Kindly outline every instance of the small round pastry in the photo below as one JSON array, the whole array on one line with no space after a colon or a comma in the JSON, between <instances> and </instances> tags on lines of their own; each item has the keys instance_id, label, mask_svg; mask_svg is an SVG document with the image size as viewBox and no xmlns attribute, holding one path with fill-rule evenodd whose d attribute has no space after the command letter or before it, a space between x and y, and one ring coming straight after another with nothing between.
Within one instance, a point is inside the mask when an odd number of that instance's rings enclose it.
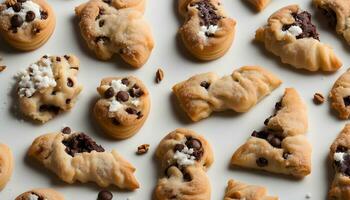
<instances>
[{"instance_id":1,"label":"small round pastry","mask_svg":"<svg viewBox=\"0 0 350 200\"><path fill-rule=\"evenodd\" d=\"M12 174L14 165L13 157L12 153L10 149L7 145L3 144L0 143L0 191L3 189L9 180Z\"/></svg>"},{"instance_id":2,"label":"small round pastry","mask_svg":"<svg viewBox=\"0 0 350 200\"><path fill-rule=\"evenodd\" d=\"M28 51L37 49L45 43L49 39L53 32L55 28L56 21L54 12L50 5L44 0L6 0L4 3L0 4L0 33L9 44L14 47L20 50Z\"/></svg>"},{"instance_id":3,"label":"small round pastry","mask_svg":"<svg viewBox=\"0 0 350 200\"><path fill-rule=\"evenodd\" d=\"M49 56L45 55L35 63L31 64L27 69L23 70L17 75L18 81L18 85L19 107L24 115L36 121L44 123L51 119L61 112L69 111L73 107L82 88L82 87L77 80L77 76L79 69L79 61L77 57L73 55L66 55L61 57L55 56Z\"/></svg>"},{"instance_id":4,"label":"small round pastry","mask_svg":"<svg viewBox=\"0 0 350 200\"><path fill-rule=\"evenodd\" d=\"M23 193L17 197L16 198L15 200L64 200L64 199L63 195L52 189L44 188L40 189L34 189Z\"/></svg>"},{"instance_id":5,"label":"small round pastry","mask_svg":"<svg viewBox=\"0 0 350 200\"><path fill-rule=\"evenodd\" d=\"M97 90L101 97L94 106L93 111L93 115L97 122L106 134L116 139L125 139L132 136L142 127L148 116L150 109L150 99L148 90L142 82L137 78L132 76L126 77L112 77L104 78Z\"/></svg>"}]
</instances>

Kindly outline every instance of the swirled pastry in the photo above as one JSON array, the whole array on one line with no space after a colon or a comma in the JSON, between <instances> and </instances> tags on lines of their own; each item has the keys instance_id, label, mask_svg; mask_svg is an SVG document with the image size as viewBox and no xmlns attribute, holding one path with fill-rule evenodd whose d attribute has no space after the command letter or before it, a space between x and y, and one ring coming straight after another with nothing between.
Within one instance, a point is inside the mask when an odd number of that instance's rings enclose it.
<instances>
[{"instance_id":1,"label":"swirled pastry","mask_svg":"<svg viewBox=\"0 0 350 200\"><path fill-rule=\"evenodd\" d=\"M224 200L242 200L240 199L249 200L276 200L280 199L278 197L268 196L266 188L264 187L253 185L248 185L244 183L238 182L232 179L228 181L228 186L227 186L225 195Z\"/></svg>"},{"instance_id":2,"label":"swirled pastry","mask_svg":"<svg viewBox=\"0 0 350 200\"><path fill-rule=\"evenodd\" d=\"M95 182L101 187L106 187L110 185L114 185L122 189L134 190L139 187L139 185L134 175L135 168L127 161L123 158L114 150L111 152L106 152L104 148L96 143L95 141L85 134L77 132L68 134L64 130L60 133L53 133L43 135L35 139L28 152L28 156L35 159L58 176L62 180L70 184L79 181L83 183L90 182Z\"/></svg>"},{"instance_id":3,"label":"swirled pastry","mask_svg":"<svg viewBox=\"0 0 350 200\"><path fill-rule=\"evenodd\" d=\"M316 27L311 21L311 14L306 11L301 10L298 5L290 5L279 10L270 16L266 25L260 28L256 32L255 39L264 43L267 50L280 57L281 61L294 67L300 69L305 69L311 71L327 71L329 72L338 70L342 65L342 63L331 47L320 42Z\"/></svg>"},{"instance_id":4,"label":"swirled pastry","mask_svg":"<svg viewBox=\"0 0 350 200\"><path fill-rule=\"evenodd\" d=\"M185 19L184 25L178 30L185 46L189 51L192 54L197 58L203 60L214 60L224 55L228 51L232 44L235 33L235 27L236 23L233 19L228 17L223 8L219 0L179 0L179 12Z\"/></svg>"},{"instance_id":5,"label":"swirled pastry","mask_svg":"<svg viewBox=\"0 0 350 200\"><path fill-rule=\"evenodd\" d=\"M173 86L173 92L177 97L183 109L193 121L198 121L209 116L214 111L232 110L238 112L246 112L264 97L271 93L276 88L281 84L281 80L267 70L257 66L245 66L236 70L229 76L225 76L220 78L217 74L212 72L196 75L184 81Z\"/></svg>"},{"instance_id":6,"label":"swirled pastry","mask_svg":"<svg viewBox=\"0 0 350 200\"><path fill-rule=\"evenodd\" d=\"M39 189L34 189L23 193L17 197L16 198L15 200L64 200L64 199L63 195L52 189L46 188L41 188Z\"/></svg>"},{"instance_id":7,"label":"swirled pastry","mask_svg":"<svg viewBox=\"0 0 350 200\"><path fill-rule=\"evenodd\" d=\"M150 99L148 90L141 80L133 76L126 77L114 77L104 78L97 90L101 97L94 106L93 111L93 115L97 122L104 131L105 133L114 138L119 139L124 139L132 136L142 127L148 116L150 108Z\"/></svg>"},{"instance_id":8,"label":"swirled pastry","mask_svg":"<svg viewBox=\"0 0 350 200\"><path fill-rule=\"evenodd\" d=\"M27 51L36 49L45 44L52 34L55 28L56 21L54 12L49 4L44 0L7 0L0 4L0 33L9 44L18 49Z\"/></svg>"},{"instance_id":9,"label":"swirled pastry","mask_svg":"<svg viewBox=\"0 0 350 200\"><path fill-rule=\"evenodd\" d=\"M7 145L3 144L0 143L0 191L4 188L8 181L9 181L13 171L14 163L13 157L12 153L10 149Z\"/></svg>"},{"instance_id":10,"label":"swirled pastry","mask_svg":"<svg viewBox=\"0 0 350 200\"><path fill-rule=\"evenodd\" d=\"M160 169L165 172L165 176L159 179L154 195L156 200L168 200L172 199L183 200L190 200L194 199L199 200L209 200L210 198L211 190L209 180L206 171L211 165L213 161L213 155L212 150L208 142L201 136L192 131L185 129L176 129L176 130L168 134L160 143L156 151L156 156L160 163Z\"/></svg>"},{"instance_id":11,"label":"swirled pastry","mask_svg":"<svg viewBox=\"0 0 350 200\"><path fill-rule=\"evenodd\" d=\"M49 56L45 55L36 62L30 65L27 69L20 71L17 76L18 82L18 86L19 106L22 113L32 119L42 123L47 122L61 112L69 111L73 107L82 88L82 87L77 80L77 76L79 69L79 61L77 57L73 55L66 55L61 57L57 56Z\"/></svg>"},{"instance_id":12,"label":"swirled pastry","mask_svg":"<svg viewBox=\"0 0 350 200\"><path fill-rule=\"evenodd\" d=\"M328 21L330 26L335 29L338 34L343 36L347 42L349 45L350 43L350 29L349 27L350 23L349 19L350 15L350 2L349 2L345 0L313 0L313 4L325 15Z\"/></svg>"},{"instance_id":13,"label":"swirled pastry","mask_svg":"<svg viewBox=\"0 0 350 200\"><path fill-rule=\"evenodd\" d=\"M80 20L79 25L82 35L86 42L88 47L93 51L99 59L106 60L111 59L114 54L119 54L124 61L134 67L138 68L144 65L148 59L154 46L154 40L149 26L143 16L143 13L133 8L120 9L116 3L109 4L102 0L91 0L87 3L83 4L75 9L76 15Z\"/></svg>"},{"instance_id":14,"label":"swirled pastry","mask_svg":"<svg viewBox=\"0 0 350 200\"><path fill-rule=\"evenodd\" d=\"M247 0L248 2L252 4L255 8L256 10L261 11L269 4L271 0Z\"/></svg>"},{"instance_id":15,"label":"swirled pastry","mask_svg":"<svg viewBox=\"0 0 350 200\"><path fill-rule=\"evenodd\" d=\"M350 198L350 150L350 124L346 124L344 128L330 147L330 151L329 158L335 170L335 174L328 196L330 200L346 200Z\"/></svg>"},{"instance_id":16,"label":"swirled pastry","mask_svg":"<svg viewBox=\"0 0 350 200\"><path fill-rule=\"evenodd\" d=\"M260 131L254 131L248 141L237 150L233 155L231 161L232 165L241 167L268 171L271 172L289 175L300 178L310 174L311 170L311 146L305 135L308 125L307 110L305 105L296 90L291 88L287 88L281 101L276 104L275 109L276 110L274 115L265 120L265 128Z\"/></svg>"},{"instance_id":17,"label":"swirled pastry","mask_svg":"<svg viewBox=\"0 0 350 200\"><path fill-rule=\"evenodd\" d=\"M330 93L331 103L332 108L338 112L338 114L339 118L344 119L348 119L350 115L350 70L348 69L347 71L338 78L334 84Z\"/></svg>"}]
</instances>

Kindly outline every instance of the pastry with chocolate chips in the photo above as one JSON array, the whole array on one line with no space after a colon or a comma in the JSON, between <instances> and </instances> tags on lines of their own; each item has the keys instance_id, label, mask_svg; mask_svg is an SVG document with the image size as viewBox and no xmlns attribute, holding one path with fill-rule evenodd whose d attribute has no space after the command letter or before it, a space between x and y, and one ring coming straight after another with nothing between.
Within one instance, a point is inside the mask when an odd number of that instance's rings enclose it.
<instances>
[{"instance_id":1,"label":"pastry with chocolate chips","mask_svg":"<svg viewBox=\"0 0 350 200\"><path fill-rule=\"evenodd\" d=\"M211 194L211 189L209 179L206 172L213 162L213 153L210 145L203 137L188 129L177 129L165 136L159 144L156 151L156 157L160 164L160 170L165 173L158 181L154 194L154 200L166 200L170 199L185 200L191 199L202 200L210 200Z\"/></svg>"},{"instance_id":2,"label":"pastry with chocolate chips","mask_svg":"<svg viewBox=\"0 0 350 200\"><path fill-rule=\"evenodd\" d=\"M271 0L247 0L248 2L252 4L257 11L261 11L269 4Z\"/></svg>"},{"instance_id":3,"label":"pastry with chocolate chips","mask_svg":"<svg viewBox=\"0 0 350 200\"><path fill-rule=\"evenodd\" d=\"M288 175L299 178L305 177L311 173L311 145L305 135L308 128L308 119L306 106L295 89L291 88L287 88L280 102L276 103L275 108L275 113L264 121L265 126L263 130L253 132L247 142L238 149L233 155L231 161L231 165L240 167L267 171L270 172Z\"/></svg>"},{"instance_id":4,"label":"pastry with chocolate chips","mask_svg":"<svg viewBox=\"0 0 350 200\"><path fill-rule=\"evenodd\" d=\"M114 54L118 54L124 61L133 67L138 68L142 67L147 61L154 47L154 42L150 27L146 20L143 18L143 13L139 11L144 9L133 8L132 4L139 2L144 3L139 0L135 1L135 0L128 1L123 4L119 1L115 0L108 1L102 0L91 0L79 6L75 9L76 15L79 19L79 25L82 37L84 38L89 49L93 51L100 60L108 60L112 58ZM131 8L123 8L130 4Z\"/></svg>"},{"instance_id":5,"label":"pastry with chocolate chips","mask_svg":"<svg viewBox=\"0 0 350 200\"><path fill-rule=\"evenodd\" d=\"M253 185L249 185L241 182L236 181L232 179L228 181L228 183L225 194L224 200L243 200L241 199L248 200L278 200L279 198L274 196L270 196L267 194L267 190L265 187Z\"/></svg>"},{"instance_id":6,"label":"pastry with chocolate chips","mask_svg":"<svg viewBox=\"0 0 350 200\"><path fill-rule=\"evenodd\" d=\"M77 77L80 65L77 57L73 55L57 56L51 56L45 55L36 62L32 64L27 68L21 71L17 75L17 90L19 101L19 108L24 115L36 122L44 123L50 120L60 113L68 111L74 106L78 96L82 90L82 86L78 82Z\"/></svg>"},{"instance_id":7,"label":"pastry with chocolate chips","mask_svg":"<svg viewBox=\"0 0 350 200\"><path fill-rule=\"evenodd\" d=\"M329 97L330 95L331 103L331 107L335 110L336 110L340 119L348 119L350 116L350 71L349 69L337 79L332 88Z\"/></svg>"},{"instance_id":8,"label":"pastry with chocolate chips","mask_svg":"<svg viewBox=\"0 0 350 200\"><path fill-rule=\"evenodd\" d=\"M185 22L179 30L180 35L186 48L197 58L201 60L214 60L224 55L230 48L234 39L236 21L228 17L224 10L220 0L179 0L178 10L181 16L185 18Z\"/></svg>"},{"instance_id":9,"label":"pastry with chocolate chips","mask_svg":"<svg viewBox=\"0 0 350 200\"><path fill-rule=\"evenodd\" d=\"M52 34L55 28L56 21L54 12L50 5L48 4L46 0L7 0L0 4L0 33L7 42L12 46L20 50L28 51L30 50L34 50L45 44Z\"/></svg>"},{"instance_id":10,"label":"pastry with chocolate chips","mask_svg":"<svg viewBox=\"0 0 350 200\"><path fill-rule=\"evenodd\" d=\"M266 49L279 57L283 63L288 64L298 69L302 69L314 72L317 71L333 72L338 70L342 66L342 62L331 47L321 42L316 27L312 22L310 13L299 8L299 5L290 5L277 11L268 18L267 25L263 26L256 31L255 39L260 42L264 43Z\"/></svg>"},{"instance_id":11,"label":"pastry with chocolate chips","mask_svg":"<svg viewBox=\"0 0 350 200\"><path fill-rule=\"evenodd\" d=\"M14 162L13 155L10 149L7 145L3 144L0 143L0 191L3 189L10 179L11 178L14 166Z\"/></svg>"},{"instance_id":12,"label":"pastry with chocolate chips","mask_svg":"<svg viewBox=\"0 0 350 200\"><path fill-rule=\"evenodd\" d=\"M215 111L218 112L225 110L232 110L236 112L247 112L262 99L269 94L281 84L281 80L276 76L263 68L256 66L244 66L234 71L231 75L220 77L215 73L212 72L196 75L188 79L173 86L173 92L176 96L182 108L193 121L197 121L209 117L211 113Z\"/></svg>"},{"instance_id":13,"label":"pastry with chocolate chips","mask_svg":"<svg viewBox=\"0 0 350 200\"><path fill-rule=\"evenodd\" d=\"M133 76L129 76L127 77L109 77L102 80L99 87L97 88L100 98L95 104L93 110L93 115L98 124L106 134L115 139L125 139L130 137L137 133L139 129L143 126L148 116L150 109L150 99L148 90L141 80Z\"/></svg>"},{"instance_id":14,"label":"pastry with chocolate chips","mask_svg":"<svg viewBox=\"0 0 350 200\"><path fill-rule=\"evenodd\" d=\"M132 190L139 188L139 184L134 175L135 169L130 163L119 155L115 149L108 153L102 146L97 144L92 138L85 134L80 132L73 132L69 134L60 132L56 133L45 134L35 139L28 151L28 156L35 159L42 165L54 173L62 180L67 183L72 184L78 181L83 183L90 182L94 182L101 187L106 187L113 185L121 189Z\"/></svg>"},{"instance_id":15,"label":"pastry with chocolate chips","mask_svg":"<svg viewBox=\"0 0 350 200\"><path fill-rule=\"evenodd\" d=\"M15 200L65 200L62 194L52 189L46 188L42 188L38 189L34 189L23 193L17 197L16 198Z\"/></svg>"}]
</instances>

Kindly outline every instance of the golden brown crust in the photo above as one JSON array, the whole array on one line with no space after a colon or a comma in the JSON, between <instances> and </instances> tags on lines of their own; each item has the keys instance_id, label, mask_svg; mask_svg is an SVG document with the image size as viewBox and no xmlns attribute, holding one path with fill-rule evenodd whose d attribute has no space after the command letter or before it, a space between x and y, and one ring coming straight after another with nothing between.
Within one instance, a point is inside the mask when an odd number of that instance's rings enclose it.
<instances>
[{"instance_id":1,"label":"golden brown crust","mask_svg":"<svg viewBox=\"0 0 350 200\"><path fill-rule=\"evenodd\" d=\"M232 110L236 112L246 112L260 101L261 99L269 94L281 84L281 80L276 76L270 72L258 66L245 66L236 70L229 76L220 77L216 74L211 72L194 76L185 81L179 83L173 86L173 92L177 97L182 108L193 121L198 121L207 117L214 111ZM201 84L207 82L209 85L207 89Z\"/></svg>"},{"instance_id":2,"label":"golden brown crust","mask_svg":"<svg viewBox=\"0 0 350 200\"><path fill-rule=\"evenodd\" d=\"M15 200L30 200L39 197L38 199L51 200L64 200L64 199L63 195L52 189L46 188L38 188L40 189L35 189L25 192L18 196L17 196Z\"/></svg>"},{"instance_id":3,"label":"golden brown crust","mask_svg":"<svg viewBox=\"0 0 350 200\"><path fill-rule=\"evenodd\" d=\"M238 149L233 155L231 161L231 165L254 169L263 170L270 172L289 175L300 178L310 174L311 170L311 145L305 136L308 124L306 107L299 96L299 94L293 88L287 88L281 102L281 108L277 111L275 115L268 119L268 121L264 130L268 135L264 136L254 135L249 138L247 142ZM274 145L269 138L273 136L279 138L280 144ZM265 163L258 162L262 159Z\"/></svg>"},{"instance_id":4,"label":"golden brown crust","mask_svg":"<svg viewBox=\"0 0 350 200\"><path fill-rule=\"evenodd\" d=\"M332 108L338 112L338 115L340 119L348 119L350 115L350 108L348 104L350 103L350 71L348 70L338 78L334 84L330 93L331 103Z\"/></svg>"},{"instance_id":5,"label":"golden brown crust","mask_svg":"<svg viewBox=\"0 0 350 200\"><path fill-rule=\"evenodd\" d=\"M255 8L257 11L261 11L269 4L271 0L248 0L248 2L252 4Z\"/></svg>"},{"instance_id":6,"label":"golden brown crust","mask_svg":"<svg viewBox=\"0 0 350 200\"><path fill-rule=\"evenodd\" d=\"M47 19L38 18L31 22L26 22L20 27L16 29L18 31L13 31L11 24L11 18L16 14L12 13L4 14L4 12L7 8L6 4L13 5L18 1L16 0L6 0L4 3L0 4L0 33L9 44L17 49L27 51L34 50L45 44L52 34L55 28L56 23L56 19L55 14L53 10L49 4L44 0L30 0L39 5L42 11L47 12Z\"/></svg>"},{"instance_id":7,"label":"golden brown crust","mask_svg":"<svg viewBox=\"0 0 350 200\"><path fill-rule=\"evenodd\" d=\"M338 70L342 66L342 62L335 54L335 53L331 47L311 37L298 39L292 34L286 33L282 30L283 26L293 24L295 20L291 13L298 13L302 11L298 5L290 5L277 11L269 17L267 24L256 31L255 39L264 43L267 50L280 57L283 63L289 64L298 69L305 69L311 71L325 71L330 72Z\"/></svg>"},{"instance_id":8,"label":"golden brown crust","mask_svg":"<svg viewBox=\"0 0 350 200\"><path fill-rule=\"evenodd\" d=\"M108 135L116 139L125 139L130 137L137 133L138 130L142 127L146 120L148 116L150 109L150 100L149 93L145 85L137 78L133 76L127 76L129 77L109 77L102 80L100 85L97 90L101 98L95 103L93 110L93 115L95 119L100 126L104 131ZM105 98L105 93L111 86L112 81L121 80L125 78L128 80L127 90L128 96L128 100L124 102L117 101L123 105L123 107L116 111L108 111L111 104L111 98L116 98L116 96L119 91L114 91L114 96L110 98ZM142 91L142 96L138 97L137 95L132 97L130 91L135 85L139 87L138 92ZM128 113L126 109L132 108L136 110L136 113ZM132 103L136 101L138 103Z\"/></svg>"},{"instance_id":9,"label":"golden brown crust","mask_svg":"<svg viewBox=\"0 0 350 200\"><path fill-rule=\"evenodd\" d=\"M8 181L9 181L13 171L14 166L14 162L12 153L10 149L7 145L3 144L0 143L0 191L4 188Z\"/></svg>"}]
</instances>

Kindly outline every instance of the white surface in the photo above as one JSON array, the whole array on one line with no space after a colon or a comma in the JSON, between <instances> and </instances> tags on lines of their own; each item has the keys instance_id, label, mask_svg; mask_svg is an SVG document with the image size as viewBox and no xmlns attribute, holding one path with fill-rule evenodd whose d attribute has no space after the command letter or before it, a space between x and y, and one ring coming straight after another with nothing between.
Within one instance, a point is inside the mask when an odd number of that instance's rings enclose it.
<instances>
[{"instance_id":1,"label":"white surface","mask_svg":"<svg viewBox=\"0 0 350 200\"><path fill-rule=\"evenodd\" d=\"M329 75L319 74L312 74L294 70L289 66L281 64L277 58L266 52L260 46L252 42L255 30L266 22L267 17L276 10L286 5L299 2L305 8L313 13L315 9L311 6L311 1L295 0L274 1L261 13L257 14L240 0L224 0L223 4L229 14L237 20L237 29L235 41L229 52L219 60L203 63L193 60L176 39L177 30L182 23L176 12L176 0L148 0L145 14L152 27L156 46L147 64L139 70L134 70L124 64L118 57L108 62L98 61L81 40L74 15L74 7L85 1L81 0L49 0L57 15L57 26L54 34L45 46L33 52L24 53L13 50L0 39L0 55L5 59L1 62L9 67L0 74L0 141L9 145L14 153L16 166L12 178L7 186L0 194L0 200L11 200L21 193L30 189L40 187L51 187L63 193L67 200L95 200L99 189L95 184L80 184L68 185L61 181L54 175L38 165L26 159L26 151L34 138L44 133L57 131L65 124L76 130L85 132L94 138L108 150L115 148L137 168L136 175L142 187L134 192L123 192L112 188L116 200L124 200L128 197L137 200L150 199L158 178L157 173L157 163L153 160L154 151L159 141L168 133L178 127L190 128L205 136L213 147L216 160L208 172L212 187L212 200L222 199L228 179L234 178L240 181L267 186L270 194L278 195L281 199L300 200L305 199L308 193L315 200L326 199L330 178L333 174L328 172L327 159L329 147L346 122L338 120L330 111L328 102L320 106L313 105L312 96L316 91L327 95L335 79L346 70L350 60L350 47L328 27L323 17L314 17L314 22L318 27L321 40L333 46L337 54L342 58L344 65L338 72ZM300 181L285 177L245 170L229 169L229 162L233 152L247 139L253 130L261 128L264 120L273 112L274 105L283 93L285 87L296 87L308 105L310 123L308 137L313 145L312 164L312 174ZM276 74L284 81L283 85L260 103L248 113L239 115L229 112L214 115L197 123L189 123L188 119L178 107L171 95L171 86L197 73L215 71L223 75L242 65L255 65L262 65ZM14 99L11 93L14 83L13 76L20 70L47 53L62 55L74 52L81 60L81 68L79 79L84 88L75 107L71 112L59 116L44 125L34 125L17 117L17 110L12 108ZM119 76L131 74L142 79L150 90L152 102L151 112L146 123L138 134L131 138L123 141L114 141L107 138L93 125L89 111L97 95L96 88L103 77L114 75ZM137 146L146 142L151 145L150 150L145 156L135 156ZM165 73L165 79L158 85L153 82L157 67L162 67Z\"/></svg>"}]
</instances>

